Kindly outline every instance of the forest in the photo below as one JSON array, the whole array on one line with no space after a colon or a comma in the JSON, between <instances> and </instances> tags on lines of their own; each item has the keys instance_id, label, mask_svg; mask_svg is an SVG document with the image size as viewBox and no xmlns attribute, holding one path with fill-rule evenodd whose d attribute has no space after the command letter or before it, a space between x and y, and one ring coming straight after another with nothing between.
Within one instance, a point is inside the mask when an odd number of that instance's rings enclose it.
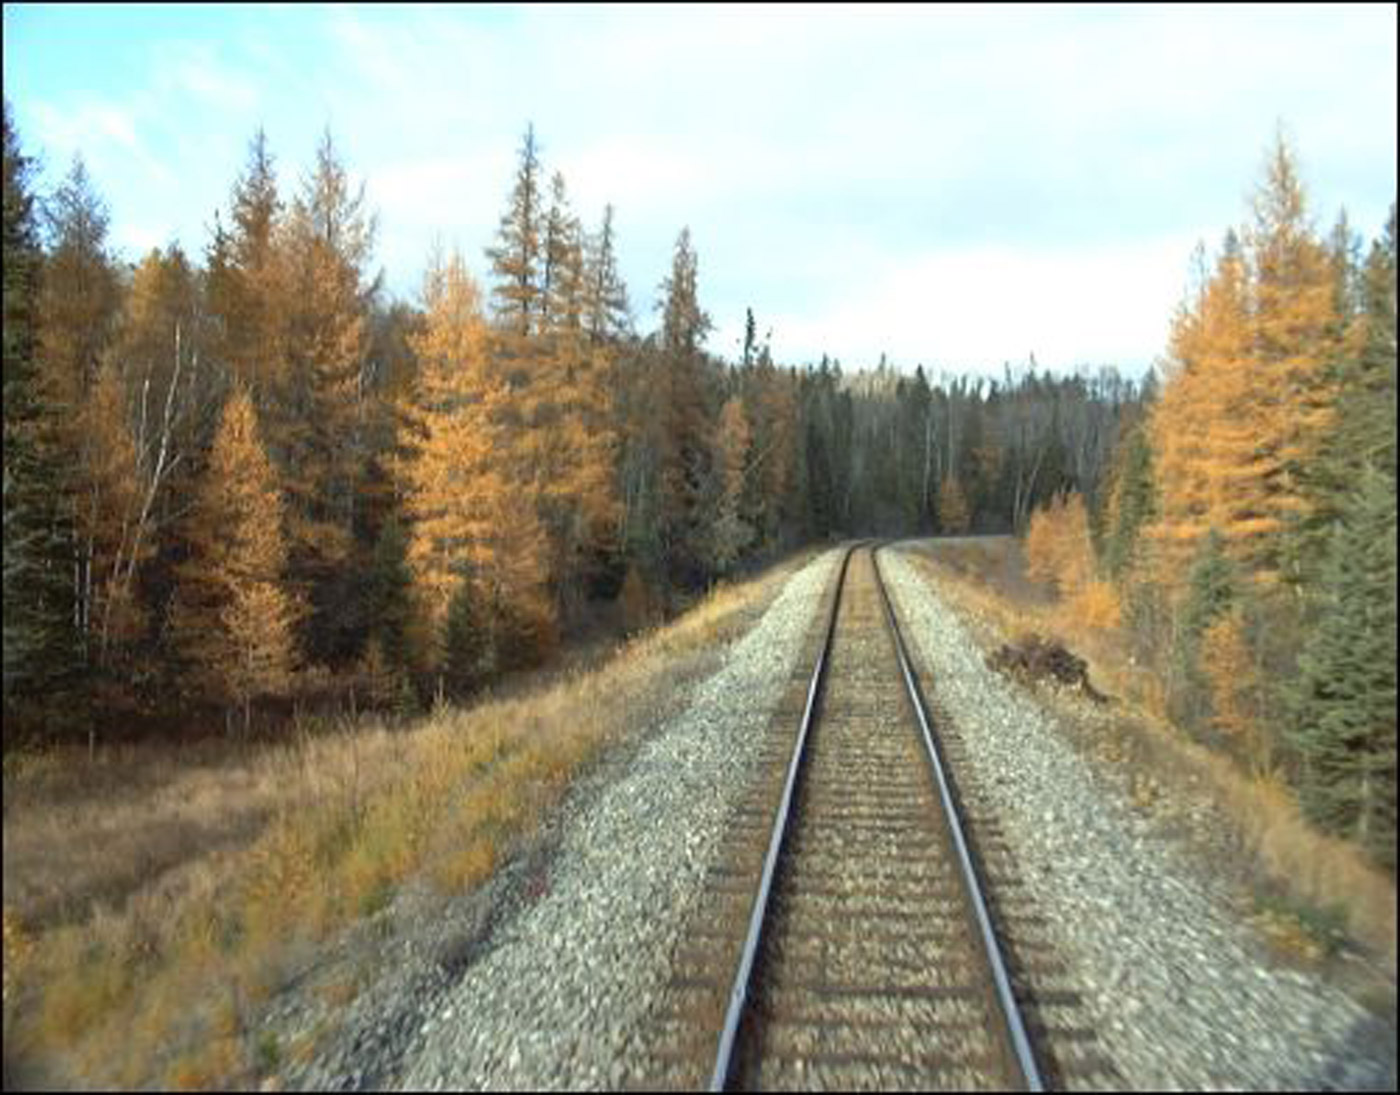
<instances>
[{"instance_id":1,"label":"forest","mask_svg":"<svg viewBox=\"0 0 1400 1095\"><path fill-rule=\"evenodd\" d=\"M1343 216L1325 239L1313 229L1291 151L1280 140L1257 190L1252 223L1229 233L1181 302L1158 373L1128 380L1110 366L1059 377L1025 362L995 380L886 365L780 364L753 308L735 361L708 350L697 242L682 228L652 301L638 302L618 271L618 216L610 205L586 226L560 173L547 171L532 127L524 133L481 285L459 252L426 255L418 301L392 300L373 262L377 219L327 131L294 187L259 130L199 257L172 244L127 265L108 244L109 212L80 159L52 194L38 194L7 103L4 124L4 744L99 743L107 736L271 732L294 710L356 705L409 715L440 699L465 700L511 671L537 665L606 616L627 632L655 623L710 585L804 545L857 535L1024 533L1033 574L1126 634L1163 679L1163 704L1177 723L1255 772L1286 779L1319 825L1355 839L1393 872L1395 816L1395 217L1367 249Z\"/></svg>"}]
</instances>

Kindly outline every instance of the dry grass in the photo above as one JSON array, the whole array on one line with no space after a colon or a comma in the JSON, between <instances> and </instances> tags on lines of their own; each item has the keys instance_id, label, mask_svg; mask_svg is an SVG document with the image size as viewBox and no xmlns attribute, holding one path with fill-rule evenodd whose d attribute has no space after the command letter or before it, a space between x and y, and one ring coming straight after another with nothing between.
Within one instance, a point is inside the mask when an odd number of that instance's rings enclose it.
<instances>
[{"instance_id":1,"label":"dry grass","mask_svg":"<svg viewBox=\"0 0 1400 1095\"><path fill-rule=\"evenodd\" d=\"M791 561L746 584L718 588L679 620L634 639L595 672L572 672L534 692L437 712L416 727L397 731L366 724L321 737L301 736L255 753L208 747L193 756L148 749L109 753L91 768L65 752L8 761L5 779L4 1037L6 1086L61 1083L189 1088L255 1083L277 1053L251 1035L257 1008L337 931L386 907L406 880L422 877L448 893L476 888L536 825L581 767L659 704L688 658L700 658L718 640L737 632L798 562ZM359 986L350 982L326 988L333 999L352 999Z\"/></svg>"},{"instance_id":2,"label":"dry grass","mask_svg":"<svg viewBox=\"0 0 1400 1095\"><path fill-rule=\"evenodd\" d=\"M1126 637L1115 627L1096 626L1112 615L1085 615L1078 606L1060 604L1024 581L1020 546L1008 538L984 543L938 546L932 556L917 556L917 565L936 581L941 592L990 644L1031 631L1058 637L1088 662L1093 684L1119 701L1117 725L1139 737L1134 754L1150 758L1153 779L1201 785L1225 814L1262 888L1288 896L1282 905L1295 910L1291 916L1277 903L1264 909L1260 917L1280 936L1299 931L1315 912L1325 920L1325 910L1341 907L1349 933L1385 961L1393 976L1396 960L1396 886L1388 876L1372 867L1355 846L1315 831L1304 819L1292 795L1275 781L1245 775L1230 759L1191 740L1165 718L1161 684L1155 674L1133 662ZM1293 948L1305 953L1314 950L1315 942Z\"/></svg>"}]
</instances>

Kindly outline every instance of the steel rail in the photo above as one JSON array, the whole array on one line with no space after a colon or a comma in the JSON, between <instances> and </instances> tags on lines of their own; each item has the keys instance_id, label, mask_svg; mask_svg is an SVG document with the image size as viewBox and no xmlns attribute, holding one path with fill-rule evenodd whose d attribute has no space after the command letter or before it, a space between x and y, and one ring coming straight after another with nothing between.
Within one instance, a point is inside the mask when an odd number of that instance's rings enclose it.
<instances>
[{"instance_id":1,"label":"steel rail","mask_svg":"<svg viewBox=\"0 0 1400 1095\"><path fill-rule=\"evenodd\" d=\"M833 601L820 653L810 680L805 708L786 777L758 888L752 908L743 951L731 990L724 1024L718 1044L709 1091L723 1091L729 1079L739 1026L746 1006L754 966L762 938L773 883L788 829L797 780L815 710L824 681L827 661L832 645L846 574L851 557L861 544L848 547L842 560Z\"/></svg>"},{"instance_id":2,"label":"steel rail","mask_svg":"<svg viewBox=\"0 0 1400 1095\"><path fill-rule=\"evenodd\" d=\"M1045 1086L1010 981L982 891L977 869L972 859L941 754L933 736L925 703L911 664L878 563L878 548L872 550L872 562L888 625L892 634L902 674L915 711L953 840L962 876L971 901L986 955L993 974L996 999L1001 1011L1016 1059L1028 1091L1045 1091Z\"/></svg>"}]
</instances>

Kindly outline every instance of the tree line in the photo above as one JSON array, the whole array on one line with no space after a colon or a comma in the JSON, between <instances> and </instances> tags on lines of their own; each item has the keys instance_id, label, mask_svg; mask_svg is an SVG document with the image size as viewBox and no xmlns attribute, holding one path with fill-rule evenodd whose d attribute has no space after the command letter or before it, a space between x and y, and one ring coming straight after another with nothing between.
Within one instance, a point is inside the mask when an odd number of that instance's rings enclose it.
<instances>
[{"instance_id":1,"label":"tree line","mask_svg":"<svg viewBox=\"0 0 1400 1095\"><path fill-rule=\"evenodd\" d=\"M730 362L710 351L695 241L681 230L644 334L618 267L616 211L607 206L591 227L573 210L563 175L546 172L533 128L524 133L482 286L458 252L429 254L417 302L391 299L373 265L377 220L327 132L297 185L288 189L261 130L197 260L172 243L128 265L110 248L108 211L80 159L52 193L38 196L6 104L4 130L5 734L94 740L127 717L222 710L230 727L289 703L337 700L414 710L435 696L466 697L504 672L538 663L607 605L632 629L654 621L708 584L801 544L845 535L1021 530L1037 503L1068 487L1098 499L1114 442L1146 393L1111 369L1063 379L1027 367L992 380L899 373L885 365L849 372L830 359L804 368L780 365L750 309L741 352Z\"/></svg>"},{"instance_id":2,"label":"tree line","mask_svg":"<svg viewBox=\"0 0 1400 1095\"><path fill-rule=\"evenodd\" d=\"M1165 712L1204 742L1229 751L1254 776L1281 780L1295 791L1306 814L1322 828L1357 841L1378 862L1394 872L1396 808L1396 226L1394 205L1380 235L1365 248L1343 211L1326 237L1314 229L1293 151L1280 137L1254 192L1250 223L1228 230L1212 262L1199 252L1197 279L1172 322L1160 392L1120 435L1098 503L1068 496L1034 514L1027 545L1033 568L1074 591L1116 592L1109 619L1122 610L1141 659L1158 673Z\"/></svg>"}]
</instances>

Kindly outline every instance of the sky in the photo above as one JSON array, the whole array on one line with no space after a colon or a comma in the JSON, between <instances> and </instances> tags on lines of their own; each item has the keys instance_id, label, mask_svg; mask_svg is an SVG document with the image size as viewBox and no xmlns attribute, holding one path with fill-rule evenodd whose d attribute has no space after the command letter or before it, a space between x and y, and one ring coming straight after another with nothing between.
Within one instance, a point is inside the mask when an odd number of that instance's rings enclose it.
<instances>
[{"instance_id":1,"label":"sky","mask_svg":"<svg viewBox=\"0 0 1400 1095\"><path fill-rule=\"evenodd\" d=\"M640 331L657 326L656 300L680 228L689 226L699 258L699 298L715 323L708 348L733 359L751 306L780 363L801 364L828 354L855 368L886 357L899 368L996 374L1029 361L1060 372L1109 364L1136 374L1160 357L1199 242L1215 248L1228 226L1244 224L1266 154L1280 128L1297 152L1318 230L1327 232L1341 207L1368 241L1379 233L1396 193L1396 7L1339 5L798 7L4 5L4 90L25 152L41 161L40 191L55 187L79 152L111 213L111 243L129 261L172 241L201 256L259 125L266 130L285 196L299 186L326 126L380 221L375 257L393 294L414 300L433 240L458 247L482 282L526 126L533 122L546 170L563 172L574 209L591 227L612 202L621 263Z\"/></svg>"}]
</instances>

